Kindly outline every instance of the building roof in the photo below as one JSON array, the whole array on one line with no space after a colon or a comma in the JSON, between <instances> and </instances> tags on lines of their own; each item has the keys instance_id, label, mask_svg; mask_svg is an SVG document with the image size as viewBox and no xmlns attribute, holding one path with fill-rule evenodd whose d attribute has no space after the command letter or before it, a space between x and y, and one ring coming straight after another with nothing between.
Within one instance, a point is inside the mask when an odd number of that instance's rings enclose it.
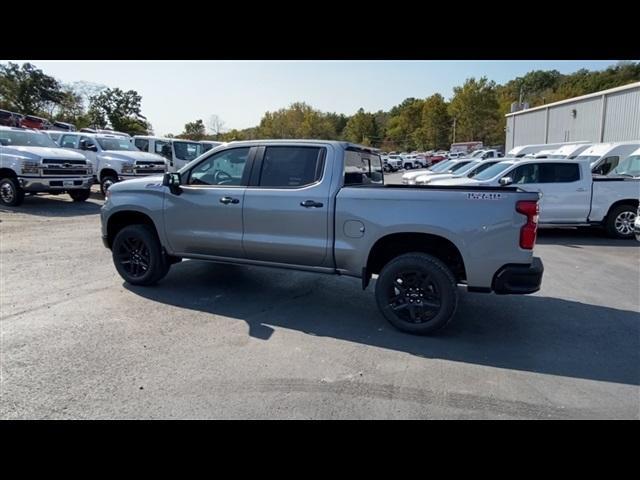
<instances>
[{"instance_id":1,"label":"building roof","mask_svg":"<svg viewBox=\"0 0 640 480\"><path fill-rule=\"evenodd\" d=\"M640 82L635 82L630 84L585 95L559 101L535 107L519 111L506 114L506 117L528 113L534 111L556 106L558 105L570 103L613 93L621 91L628 90L640 87Z\"/></svg>"}]
</instances>

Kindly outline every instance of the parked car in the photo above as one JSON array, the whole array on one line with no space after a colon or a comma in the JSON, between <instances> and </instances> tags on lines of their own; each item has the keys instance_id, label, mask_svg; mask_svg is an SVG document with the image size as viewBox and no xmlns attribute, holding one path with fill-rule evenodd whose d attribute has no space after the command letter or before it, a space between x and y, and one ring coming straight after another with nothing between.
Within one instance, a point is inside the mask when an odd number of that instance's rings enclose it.
<instances>
[{"instance_id":1,"label":"parked car","mask_svg":"<svg viewBox=\"0 0 640 480\"><path fill-rule=\"evenodd\" d=\"M183 258L294 269L361 278L364 289L376 274L375 297L382 315L397 328L415 334L429 334L445 326L454 315L458 298L457 284L465 284L470 291L523 294L539 290L543 272L542 262L533 256L539 194L512 188L416 188L384 184L381 159L366 147L335 141L301 140L235 141L206 154L174 173L112 185L101 212L103 242L112 252L115 268L126 282L136 285L152 285L164 277L172 264ZM432 201L438 208L424 209Z\"/></svg>"},{"instance_id":2,"label":"parked car","mask_svg":"<svg viewBox=\"0 0 640 480\"><path fill-rule=\"evenodd\" d=\"M173 172L178 170L196 158L203 153L203 145L199 142L184 139L156 137L150 136L134 136L134 144L139 150L158 154L164 156L168 161L168 171Z\"/></svg>"},{"instance_id":3,"label":"parked car","mask_svg":"<svg viewBox=\"0 0 640 480\"><path fill-rule=\"evenodd\" d=\"M44 118L31 115L25 115L20 122L20 126L24 128L28 128L42 130L46 130L52 127L52 124L48 120Z\"/></svg>"},{"instance_id":4,"label":"parked car","mask_svg":"<svg viewBox=\"0 0 640 480\"><path fill-rule=\"evenodd\" d=\"M640 148L631 153L631 155L621 162L612 170L606 176L623 176L635 178L640 178Z\"/></svg>"},{"instance_id":5,"label":"parked car","mask_svg":"<svg viewBox=\"0 0 640 480\"><path fill-rule=\"evenodd\" d=\"M523 145L512 148L505 156L511 158L520 158L532 153L534 154L542 150L547 150L560 148L566 145L587 144L590 142L583 141L565 142L545 144L539 144Z\"/></svg>"},{"instance_id":6,"label":"parked car","mask_svg":"<svg viewBox=\"0 0 640 480\"><path fill-rule=\"evenodd\" d=\"M407 169L419 168L423 168L427 166L427 162L424 156L420 156L416 154L408 154L402 156L402 164L403 168Z\"/></svg>"},{"instance_id":7,"label":"parked car","mask_svg":"<svg viewBox=\"0 0 640 480\"><path fill-rule=\"evenodd\" d=\"M396 154L389 154L387 158L387 162L392 172L393 171L397 171L403 168L403 159L400 155Z\"/></svg>"},{"instance_id":8,"label":"parked car","mask_svg":"<svg viewBox=\"0 0 640 480\"><path fill-rule=\"evenodd\" d=\"M76 128L74 124L63 122L57 121L53 121L53 129L57 129L63 131L76 131Z\"/></svg>"},{"instance_id":9,"label":"parked car","mask_svg":"<svg viewBox=\"0 0 640 480\"><path fill-rule=\"evenodd\" d=\"M431 169L427 169L418 171L405 173L402 178L402 183L406 185L416 185L416 179L426 177L449 173L453 173L471 163L472 159L463 159L461 160L452 160L442 163Z\"/></svg>"},{"instance_id":10,"label":"parked car","mask_svg":"<svg viewBox=\"0 0 640 480\"><path fill-rule=\"evenodd\" d=\"M79 132L66 133L61 136L59 143L62 148L75 150L85 155L93 167L95 179L99 184L103 194L115 183L119 181L166 172L168 165L164 157L154 154L139 151L127 137L108 134L95 134Z\"/></svg>"},{"instance_id":11,"label":"parked car","mask_svg":"<svg viewBox=\"0 0 640 480\"><path fill-rule=\"evenodd\" d=\"M593 173L598 174L605 175L617 167L620 162L624 160L636 150L640 147L640 140L635 141L614 143L607 143L595 144L581 152L575 159L579 161L588 161L590 162Z\"/></svg>"},{"instance_id":12,"label":"parked car","mask_svg":"<svg viewBox=\"0 0 640 480\"><path fill-rule=\"evenodd\" d=\"M45 133L21 128L0 126L0 203L7 206L17 206L21 204L26 193L34 194L39 193L57 194L68 193L74 201L84 201L89 198L91 186L93 182L92 166L83 155L61 149Z\"/></svg>"},{"instance_id":13,"label":"parked car","mask_svg":"<svg viewBox=\"0 0 640 480\"><path fill-rule=\"evenodd\" d=\"M557 159L574 159L581 153L588 148L593 145L590 143L585 143L581 144L574 144L564 145L554 150L550 150L546 158ZM544 150L539 153L546 152Z\"/></svg>"},{"instance_id":14,"label":"parked car","mask_svg":"<svg viewBox=\"0 0 640 480\"><path fill-rule=\"evenodd\" d=\"M19 127L23 116L10 111L4 110L0 110L0 125L4 126L15 127Z\"/></svg>"},{"instance_id":15,"label":"parked car","mask_svg":"<svg viewBox=\"0 0 640 480\"><path fill-rule=\"evenodd\" d=\"M635 219L634 220L634 232L636 240L640 241L640 205L637 210Z\"/></svg>"},{"instance_id":16,"label":"parked car","mask_svg":"<svg viewBox=\"0 0 640 480\"><path fill-rule=\"evenodd\" d=\"M464 158L467 154L464 152L460 151L456 151L454 152L450 152L447 156L447 158L452 160L455 159Z\"/></svg>"},{"instance_id":17,"label":"parked car","mask_svg":"<svg viewBox=\"0 0 640 480\"><path fill-rule=\"evenodd\" d=\"M430 156L428 160L429 162L429 166L433 166L441 162L448 160L448 157L445 155L441 155L435 154L431 156Z\"/></svg>"},{"instance_id":18,"label":"parked car","mask_svg":"<svg viewBox=\"0 0 640 480\"><path fill-rule=\"evenodd\" d=\"M223 142L211 141L201 141L199 142L202 146L202 153L203 153L223 144Z\"/></svg>"},{"instance_id":19,"label":"parked car","mask_svg":"<svg viewBox=\"0 0 640 480\"><path fill-rule=\"evenodd\" d=\"M540 225L545 227L572 226L604 226L611 237L628 238L633 237L633 224L640 195L640 180L622 176L608 177L592 175L590 160L509 159L493 165L473 178L454 178L430 182L434 186L516 186L523 190L541 193L540 210Z\"/></svg>"},{"instance_id":20,"label":"parked car","mask_svg":"<svg viewBox=\"0 0 640 480\"><path fill-rule=\"evenodd\" d=\"M495 160L477 160L461 161L451 168L444 171L429 175L421 175L415 178L413 181L415 185L425 185L435 181L450 178L460 178L464 177L468 178L472 178L493 165L502 161L497 159Z\"/></svg>"}]
</instances>

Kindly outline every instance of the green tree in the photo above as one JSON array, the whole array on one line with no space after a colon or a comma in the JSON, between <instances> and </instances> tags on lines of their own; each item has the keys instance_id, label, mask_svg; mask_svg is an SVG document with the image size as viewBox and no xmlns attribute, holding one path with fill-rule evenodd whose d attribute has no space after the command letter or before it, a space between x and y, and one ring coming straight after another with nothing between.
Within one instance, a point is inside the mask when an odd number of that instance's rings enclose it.
<instances>
[{"instance_id":1,"label":"green tree","mask_svg":"<svg viewBox=\"0 0 640 480\"><path fill-rule=\"evenodd\" d=\"M203 120L199 119L193 122L189 122L185 124L183 133L180 134L180 137L186 138L192 140L202 140L206 135L206 129Z\"/></svg>"},{"instance_id":2,"label":"green tree","mask_svg":"<svg viewBox=\"0 0 640 480\"><path fill-rule=\"evenodd\" d=\"M134 90L124 91L118 88L106 88L96 95L90 97L89 116L93 125L99 128L106 128L110 126L117 131L121 131L132 134L139 134L147 131L148 127L146 119L141 112L141 101L142 97Z\"/></svg>"},{"instance_id":3,"label":"green tree","mask_svg":"<svg viewBox=\"0 0 640 480\"><path fill-rule=\"evenodd\" d=\"M0 102L4 108L28 115L40 115L44 113L48 104L59 104L64 96L59 82L30 63L26 63L21 66L10 62L6 65L0 65Z\"/></svg>"},{"instance_id":4,"label":"green tree","mask_svg":"<svg viewBox=\"0 0 640 480\"><path fill-rule=\"evenodd\" d=\"M286 108L281 109L275 112L266 112L263 117L257 130L258 136L262 138L306 138L331 139L336 137L336 132L333 124L326 114L314 109L310 106L303 102L297 102Z\"/></svg>"},{"instance_id":5,"label":"green tree","mask_svg":"<svg viewBox=\"0 0 640 480\"><path fill-rule=\"evenodd\" d=\"M456 142L479 140L489 144L504 140L504 132L498 137L502 120L499 113L499 105L494 82L483 77L478 80L474 78L467 79L462 87L454 87L454 95L449 105L449 114L456 119Z\"/></svg>"},{"instance_id":6,"label":"green tree","mask_svg":"<svg viewBox=\"0 0 640 480\"><path fill-rule=\"evenodd\" d=\"M451 118L448 113L447 104L441 94L435 94L424 101L422 112L421 126L413 134L417 147L423 150L432 149L443 149L449 147L451 138Z\"/></svg>"},{"instance_id":7,"label":"green tree","mask_svg":"<svg viewBox=\"0 0 640 480\"><path fill-rule=\"evenodd\" d=\"M404 100L401 104L392 108L389 113L390 117L386 125L386 137L395 144L399 145L401 149L408 150L413 150L416 146L416 131L421 128L422 120L422 112L424 104L423 100L413 98L409 98Z\"/></svg>"},{"instance_id":8,"label":"green tree","mask_svg":"<svg viewBox=\"0 0 640 480\"><path fill-rule=\"evenodd\" d=\"M359 143L370 146L373 140L378 138L378 133L374 115L364 111L364 109L360 108L355 115L349 118L344 129L344 135L346 139L352 142Z\"/></svg>"}]
</instances>

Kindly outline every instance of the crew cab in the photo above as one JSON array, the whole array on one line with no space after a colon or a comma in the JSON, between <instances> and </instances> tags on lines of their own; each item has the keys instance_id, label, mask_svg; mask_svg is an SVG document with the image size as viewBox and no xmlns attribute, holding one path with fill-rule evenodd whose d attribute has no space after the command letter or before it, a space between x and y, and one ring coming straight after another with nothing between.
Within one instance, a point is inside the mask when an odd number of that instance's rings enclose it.
<instances>
[{"instance_id":1,"label":"crew cab","mask_svg":"<svg viewBox=\"0 0 640 480\"><path fill-rule=\"evenodd\" d=\"M633 237L633 225L640 196L640 180L622 176L601 176L592 174L590 161L544 159L540 160L518 159L507 159L488 168L473 178L456 178L432 181L429 185L438 186L511 186L515 185L523 190L541 193L539 222L541 227L590 226L604 226L612 237L628 239Z\"/></svg>"},{"instance_id":2,"label":"crew cab","mask_svg":"<svg viewBox=\"0 0 640 480\"><path fill-rule=\"evenodd\" d=\"M95 179L99 184L103 194L115 183L119 181L166 172L168 164L163 156L139 151L127 137L108 134L95 134L79 132L62 134L58 142L62 148L75 150L84 154L93 166Z\"/></svg>"},{"instance_id":3,"label":"crew cab","mask_svg":"<svg viewBox=\"0 0 640 480\"><path fill-rule=\"evenodd\" d=\"M141 151L154 153L164 156L168 161L168 171L175 172L200 155L204 151L202 143L190 140L147 136L133 136L135 146Z\"/></svg>"},{"instance_id":4,"label":"crew cab","mask_svg":"<svg viewBox=\"0 0 640 480\"><path fill-rule=\"evenodd\" d=\"M0 127L0 203L9 206L17 206L21 204L26 193L32 194L41 193L55 194L68 193L74 201L84 201L89 198L91 186L93 182L92 167L83 155L61 149L44 132L16 127Z\"/></svg>"},{"instance_id":5,"label":"crew cab","mask_svg":"<svg viewBox=\"0 0 640 480\"><path fill-rule=\"evenodd\" d=\"M469 291L524 294L539 290L543 271L541 260L532 256L536 235L539 194L512 187L416 187L385 185L381 158L369 148L338 141L306 140L256 140L229 143L203 155L175 173L114 184L108 191L101 213L103 243L111 250L115 268L126 282L137 285L153 285L165 276L171 265L185 258L217 262L285 268L360 278L365 289L375 274L375 298L382 315L397 328L414 334L429 334L445 326L454 315L458 299L458 284L466 285Z\"/></svg>"}]
</instances>

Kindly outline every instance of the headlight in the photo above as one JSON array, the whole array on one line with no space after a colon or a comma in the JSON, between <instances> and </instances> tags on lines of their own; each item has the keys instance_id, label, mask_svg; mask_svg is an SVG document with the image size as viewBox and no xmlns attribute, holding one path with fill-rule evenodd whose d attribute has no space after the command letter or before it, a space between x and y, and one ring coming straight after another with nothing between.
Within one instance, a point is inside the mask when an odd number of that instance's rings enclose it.
<instances>
[{"instance_id":1,"label":"headlight","mask_svg":"<svg viewBox=\"0 0 640 480\"><path fill-rule=\"evenodd\" d=\"M407 179L407 184L410 185L415 185L416 183L417 182L413 179L409 179L408 181Z\"/></svg>"},{"instance_id":2,"label":"headlight","mask_svg":"<svg viewBox=\"0 0 640 480\"><path fill-rule=\"evenodd\" d=\"M134 164L130 163L126 164L125 163L122 167L122 173L125 174L133 174L133 170Z\"/></svg>"},{"instance_id":3,"label":"headlight","mask_svg":"<svg viewBox=\"0 0 640 480\"><path fill-rule=\"evenodd\" d=\"M91 163L87 163L86 166L87 170L87 174L92 174L93 172L92 164Z\"/></svg>"},{"instance_id":4,"label":"headlight","mask_svg":"<svg viewBox=\"0 0 640 480\"><path fill-rule=\"evenodd\" d=\"M22 173L25 174L38 174L40 166L39 162L31 161L25 161L22 166Z\"/></svg>"}]
</instances>

